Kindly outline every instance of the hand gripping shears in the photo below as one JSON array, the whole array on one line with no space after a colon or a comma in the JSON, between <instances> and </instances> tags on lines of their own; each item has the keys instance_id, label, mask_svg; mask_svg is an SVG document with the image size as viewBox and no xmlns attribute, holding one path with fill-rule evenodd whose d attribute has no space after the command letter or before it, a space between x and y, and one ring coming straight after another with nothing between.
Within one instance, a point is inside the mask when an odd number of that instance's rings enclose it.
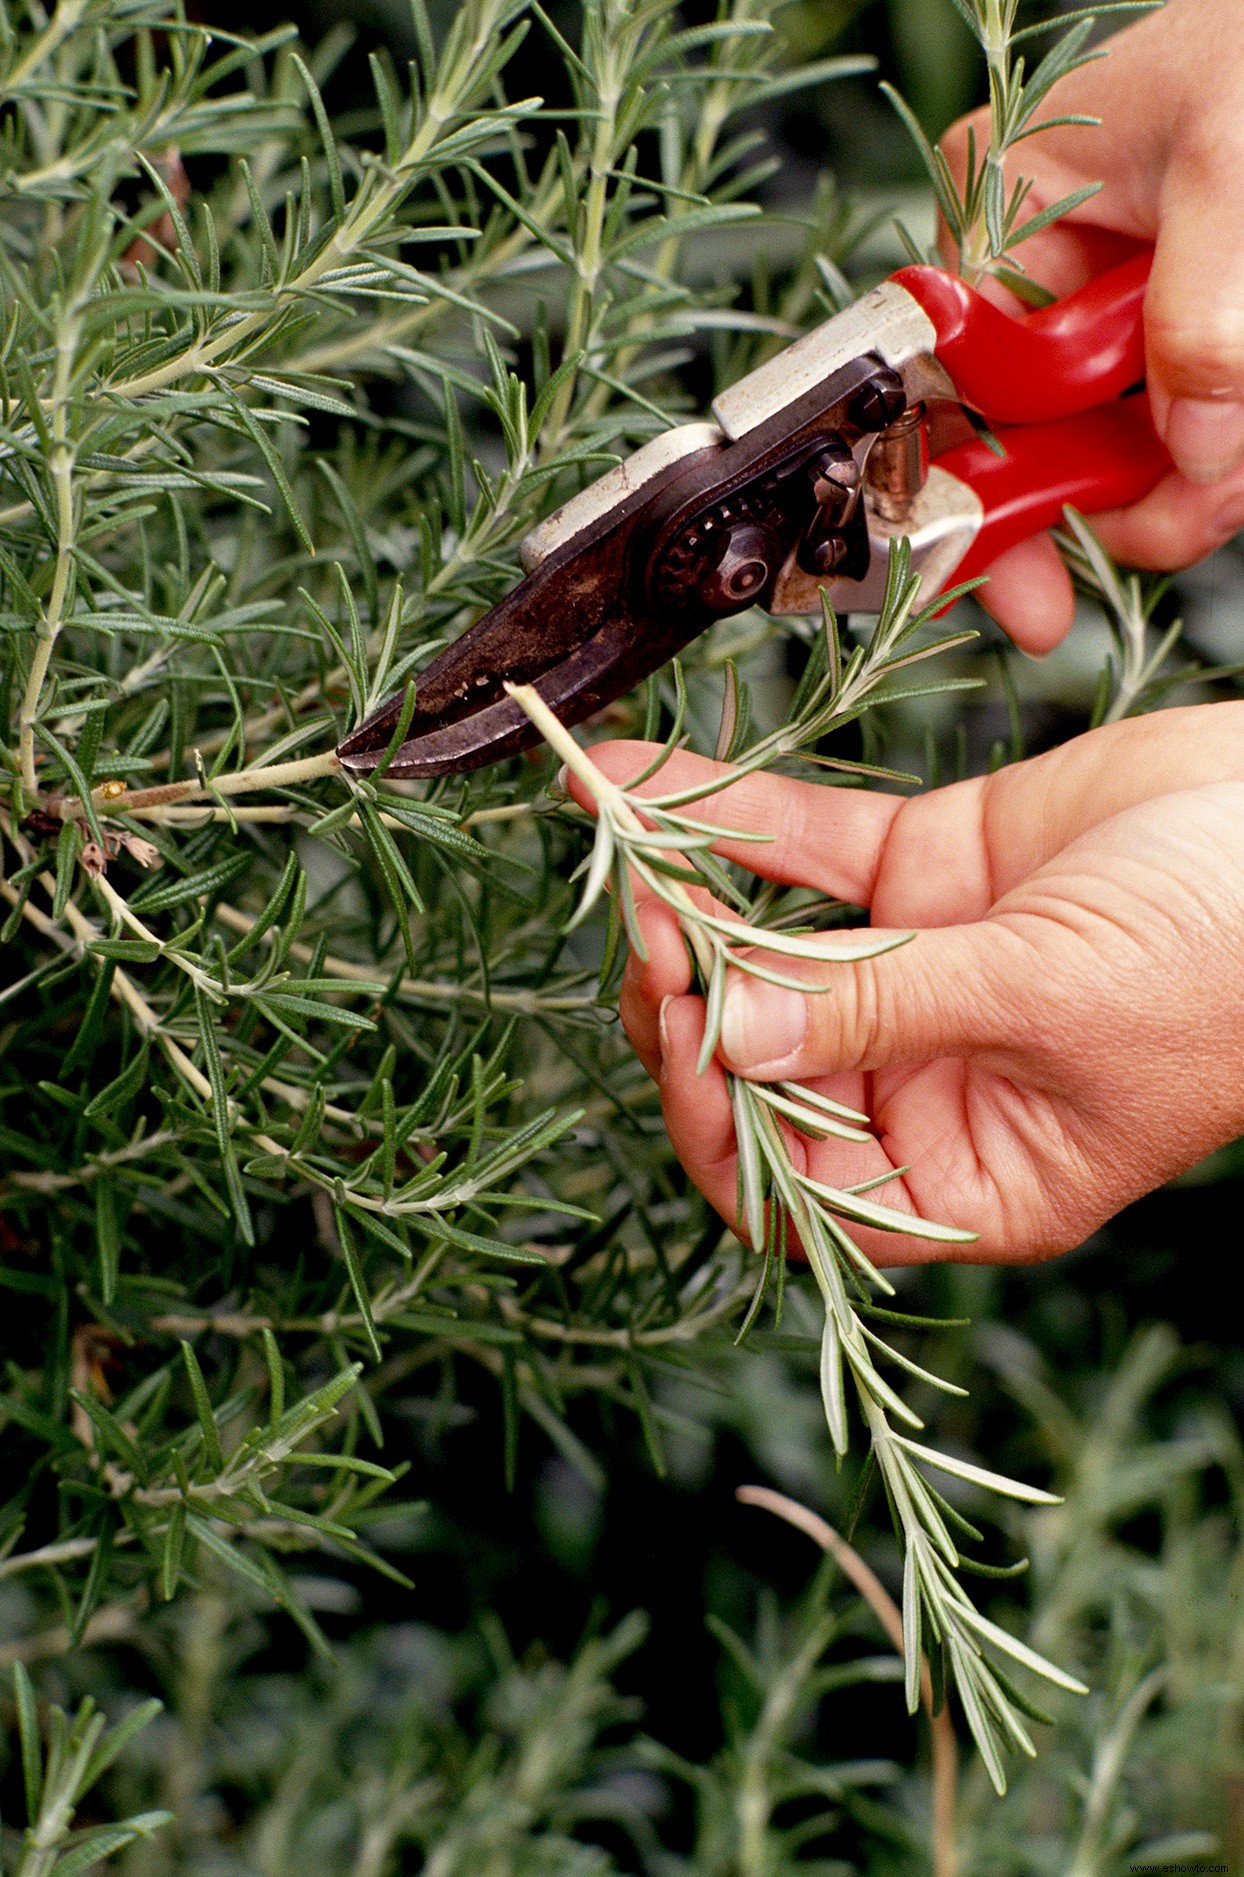
<instances>
[{"instance_id":1,"label":"hand gripping shears","mask_svg":"<svg viewBox=\"0 0 1244 1877\"><path fill-rule=\"evenodd\" d=\"M984 569L1002 552L1057 522L1068 502L1088 514L1138 501L1170 467L1145 396L1142 309L1151 256L1144 251L1044 309L1012 318L951 274L929 266L908 266L722 393L712 407L713 419L662 432L572 499L528 535L520 550L525 576L504 599L420 672L406 736L387 768L390 776L423 777L468 770L520 751L538 737L504 683L532 684L563 722L578 723L652 673L712 623L756 604L778 615L820 612L822 588L840 612L878 612L893 544L906 537L925 600ZM344 767L372 771L389 749L405 703L400 695L375 710L338 747ZM976 434L928 460L928 412L943 403L962 405L987 420L1004 454Z\"/></svg>"}]
</instances>

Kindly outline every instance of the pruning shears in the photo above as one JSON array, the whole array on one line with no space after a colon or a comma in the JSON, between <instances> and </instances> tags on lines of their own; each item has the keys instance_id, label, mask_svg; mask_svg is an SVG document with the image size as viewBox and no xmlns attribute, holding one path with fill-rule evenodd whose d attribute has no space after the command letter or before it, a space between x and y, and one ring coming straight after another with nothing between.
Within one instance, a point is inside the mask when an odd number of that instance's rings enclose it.
<instances>
[{"instance_id":1,"label":"pruning shears","mask_svg":"<svg viewBox=\"0 0 1244 1877\"><path fill-rule=\"evenodd\" d=\"M981 572L1002 552L1057 522L1068 503L1089 514L1137 501L1170 467L1145 396L1142 307L1152 254L1145 250L1064 299L1020 317L1002 312L955 276L931 266L908 266L723 392L712 406L712 421L683 424L658 435L571 499L527 536L520 551L525 578L419 674L414 701L394 696L358 725L338 748L343 766L367 774L385 758L405 716L405 735L386 767L390 776L426 777L472 769L521 751L539 737L504 684L531 684L564 723L579 723L653 672L715 621L757 604L778 615L820 612L822 589L841 612L879 612L892 550L905 538L924 601ZM955 405L983 417L993 436L973 433L929 458L929 434Z\"/></svg>"}]
</instances>

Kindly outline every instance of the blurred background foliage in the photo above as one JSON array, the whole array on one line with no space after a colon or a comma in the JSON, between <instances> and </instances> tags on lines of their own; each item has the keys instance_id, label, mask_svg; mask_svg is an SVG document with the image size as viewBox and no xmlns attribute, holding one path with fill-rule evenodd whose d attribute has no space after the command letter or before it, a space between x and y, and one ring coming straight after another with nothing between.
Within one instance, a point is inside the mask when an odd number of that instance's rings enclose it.
<instances>
[{"instance_id":1,"label":"blurred background foliage","mask_svg":"<svg viewBox=\"0 0 1244 1877\"><path fill-rule=\"evenodd\" d=\"M340 1554L289 1560L289 1592L329 1650L209 1553L173 1602L124 1597L96 1606L57 1570L0 1572L0 1663L27 1665L41 1704L97 1700L115 1720L152 1694L165 1704L78 1807L80 1828L167 1808L173 1820L117 1847L125 1877L374 1877L419 1870L431 1877L784 1877L790 1872L898 1877L929 1870L927 1739L903 1713L898 1666L867 1607L805 1538L733 1498L738 1484L763 1479L849 1526L857 1478L832 1468L795 1284L783 1332L734 1350L725 1331L645 1356L643 1378L613 1375L520 1428L506 1398L504 1339L488 1363L423 1358L419 1341L387 1346L380 1401L386 1463L408 1465L411 1500L365 1512L366 1543L414 1581L414 1590ZM1126 1213L1073 1256L1031 1271L950 1267L903 1274L901 1306L973 1320L939 1336L935 1364L972 1394L937 1410L937 1438L1060 1486L1064 1507L998 1524L999 1538L1033 1557L1029 1579L1005 1590L1037 1646L1090 1672L1094 1696L1064 1703L1001 1804L969 1762L960 1789L959 1861L964 1877L1106 1877L1143 1858L1244 1868L1244 1457L1244 1351L1222 1286L1238 1240L1244 1154L1234 1148ZM820 223L839 234L834 260L861 287L900 259L884 213L930 226L917 163L871 77L851 77L773 102L762 117L779 164L757 187L771 214L763 232L717 229L695 246L689 271L709 288L743 279L745 301L763 312L786 285L807 231L787 221L836 175L844 195ZM890 758L936 779L1046 747L1088 722L1110 633L1088 610L1069 643L1040 666L1016 656L990 627L957 668L987 681L981 691L891 713L866 733ZM864 51L901 87L933 135L978 96L972 44L948 0L792 0L772 14L793 63ZM589 1024L556 1038L533 1023L523 1047L533 1090L556 1102L576 1077L618 1110L606 1150L646 1170L648 1218L680 1238L714 1232L684 1194L622 1055ZM292 17L309 46L345 29L325 100L344 120L367 107L366 50L383 41L398 67L417 52L407 13L393 2L248 10L221 2L212 21L251 32ZM1158 617L1184 616L1187 653L1206 666L1237 655L1244 629L1241 557L1232 549L1175 583ZM12 1385L47 1328L21 1222L0 1211ZM566 104L564 77L535 33L518 54L506 88ZM247 1271L247 1296L278 1299L308 1254L286 1241ZM683 375L692 400L732 366L729 332L695 344ZM0 1777L2 1817L24 1823L15 1708L2 1694L11 1750ZM780 647L755 643L754 693L780 701L787 678ZM894 1547L866 1517L857 1540L893 1587ZM695 711L711 742L714 687L706 670ZM403 387L392 412L413 425L427 413ZM78 1343L77 1357L106 1371L112 1352ZM559 3L552 17L573 39L579 9ZM491 463L497 439L484 423L472 444ZM187 1226L172 1207L163 1226L172 1241ZM599 1285L623 1283L605 1256Z\"/></svg>"}]
</instances>

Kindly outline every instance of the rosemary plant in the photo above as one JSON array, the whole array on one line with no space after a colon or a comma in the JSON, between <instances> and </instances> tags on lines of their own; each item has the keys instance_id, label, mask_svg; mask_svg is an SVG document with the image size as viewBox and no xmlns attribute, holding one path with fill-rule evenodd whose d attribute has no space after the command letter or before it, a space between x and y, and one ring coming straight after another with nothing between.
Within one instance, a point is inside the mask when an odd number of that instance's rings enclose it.
<instances>
[{"instance_id":1,"label":"rosemary plant","mask_svg":"<svg viewBox=\"0 0 1244 1877\"><path fill-rule=\"evenodd\" d=\"M1084 516L1069 508L1064 513L1065 527L1055 538L1079 588L1106 615L1116 647L1100 674L1091 723L1116 722L1140 710L1152 708L1175 688L1196 680L1231 678L1239 668L1234 666L1206 667L1194 660L1171 664L1183 634L1183 619L1175 618L1158 633L1153 632L1153 616L1168 592L1170 579L1119 573Z\"/></svg>"},{"instance_id":2,"label":"rosemary plant","mask_svg":"<svg viewBox=\"0 0 1244 1877\"><path fill-rule=\"evenodd\" d=\"M19 1662L13 1673L21 1764L28 1821L12 1877L75 1877L169 1823L170 1814L157 1810L134 1815L115 1824L74 1829L73 1822L78 1806L127 1746L159 1712L161 1704L153 1699L136 1707L120 1724L110 1730L89 1698L71 1718L60 1708L51 1709L46 1761L35 1695L28 1673Z\"/></svg>"},{"instance_id":3,"label":"rosemary plant","mask_svg":"<svg viewBox=\"0 0 1244 1877\"><path fill-rule=\"evenodd\" d=\"M1104 55L1092 38L1099 19L1112 13L1134 14L1161 0L1105 0L1105 4L1060 11L1055 21L1018 26L1019 0L952 0L955 7L982 50L988 79L988 135L982 148L974 126L969 129L965 174L960 182L940 149L931 143L909 105L890 84L883 87L911 134L931 181L937 205L957 254L957 270L973 284L992 275L1028 302L1041 305L1049 296L1028 276L1016 248L1091 198L1100 185L1089 184L1037 209L1028 209L1031 184L1021 173L1007 181L1007 158L1025 139L1053 126L1097 121L1083 116L1042 115L1050 90L1068 73ZM1058 30L1053 44L1029 71L1027 44L1051 31ZM904 229L899 229L915 261L927 259Z\"/></svg>"},{"instance_id":4,"label":"rosemary plant","mask_svg":"<svg viewBox=\"0 0 1244 1877\"><path fill-rule=\"evenodd\" d=\"M674 4L587 6L577 47L523 0L466 0L438 30L416 2L410 71L372 55L373 105L342 134L323 99L347 47L340 34L305 55L289 28L243 38L187 21L173 0L61 0L55 11L4 8L0 71L3 134L0 567L4 663L4 879L3 1285L19 1302L0 1415L13 1467L0 1520L4 1571L53 1593L69 1647L116 1630L215 1564L285 1606L319 1647L317 1618L278 1560L300 1548L389 1570L360 1534L399 1472L357 1451L383 1441L384 1376L477 1366L499 1389L509 1477L524 1415L590 1471L566 1403L586 1392L630 1407L660 1454L642 1360L729 1317L744 1286L735 1252L689 1213L673 1266L649 1214L670 1195L636 1070L619 1071L587 961L560 942L563 846L529 766L424 790L342 777L332 750L342 730L513 578L516 541L539 513L686 404L677 372L695 342L762 345L793 325L684 279L690 245L758 218L745 194L765 171L747 109L861 66L857 58L785 70L758 0L733 0L712 25L684 28ZM533 26L559 69L557 107L505 92L507 71ZM830 202L805 234L833 260L847 231ZM549 315L571 281L565 328Z\"/></svg>"},{"instance_id":5,"label":"rosemary plant","mask_svg":"<svg viewBox=\"0 0 1244 1877\"><path fill-rule=\"evenodd\" d=\"M600 813L577 925L569 879L580 849L538 762L428 785L346 778L331 751L341 734L508 586L526 528L616 457L698 405L705 368L730 378L836 305L856 224L828 190L802 216L762 215L750 198L769 171L755 108L862 68L859 58L787 64L764 0L725 0L710 23L687 26L673 0L589 0L574 31L525 0L466 0L441 16L412 0L408 70L377 51L359 110L346 34L308 51L289 29L244 36L188 20L174 0L0 1L0 613L4 987L0 991L0 1284L6 1296L0 1580L17 1613L3 1660L72 1662L81 1646L129 1643L202 1601L287 1612L316 1651L356 1569L407 1582L391 1554L420 1511L400 1497L412 1400L424 1411L481 1382L496 1409L500 1477L513 1481L526 1425L590 1480L602 1474L584 1431L623 1410L660 1468L673 1419L659 1385L783 1289L786 1232L798 1234L825 1307L823 1382L834 1448L846 1448L850 1378L906 1545L909 1701L922 1648L954 1677L995 1781L1004 1746L1027 1742L998 1654L1077 1685L974 1608L959 1584L955 1519L927 1470L1038 1502L1045 1496L912 1439L920 1423L878 1365L913 1366L868 1298L884 1282L852 1243L852 1223L946 1232L794 1172L782 1128L848 1136L862 1121L803 1088L736 1087L744 1217L762 1268L679 1181L641 1072L615 1037L607 995L633 868L678 906L717 1022L727 965L777 975L812 945L798 916L748 894L714 859L693 799L609 791L556 724L541 725L593 791ZM828 730L910 694L906 668L966 638L934 635L899 562L880 627L847 655L827 618L792 704L764 734L748 730L748 666L799 629L751 618L715 632L689 654L697 695L727 672L720 752L743 768L802 754ZM62 1837L103 1747L92 1713L49 1724L56 1755L35 1778L36 1713L18 1683L31 1806L26 1871L81 1869L127 1843ZM1041 100L1010 58L1011 10L996 19L1001 118L991 176ZM994 269L1029 224L981 181L964 265ZM765 281L761 235L792 252L785 286ZM665 725L670 690L654 684L648 730ZM718 913L686 902L692 879L718 894ZM645 707L630 699L612 721L638 733ZM145 1833L157 1821L135 1807L115 1833ZM1127 677L1132 708L1151 674L1144 660ZM592 905L612 876L611 929Z\"/></svg>"}]
</instances>

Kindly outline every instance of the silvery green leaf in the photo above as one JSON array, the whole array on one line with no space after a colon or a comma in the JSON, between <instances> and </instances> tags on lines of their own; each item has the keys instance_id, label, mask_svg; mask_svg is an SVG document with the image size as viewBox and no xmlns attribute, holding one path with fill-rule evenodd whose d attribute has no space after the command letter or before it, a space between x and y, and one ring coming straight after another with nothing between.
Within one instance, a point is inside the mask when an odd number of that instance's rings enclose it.
<instances>
[{"instance_id":1,"label":"silvery green leaf","mask_svg":"<svg viewBox=\"0 0 1244 1877\"><path fill-rule=\"evenodd\" d=\"M980 1692L982 1702L994 1719L1001 1733L1014 1749L1031 1759L1036 1757L1036 1748L1031 1736L1016 1712L1011 1695L1003 1686L993 1664L989 1664L991 1672L981 1677Z\"/></svg>"},{"instance_id":2,"label":"silvery green leaf","mask_svg":"<svg viewBox=\"0 0 1244 1877\"><path fill-rule=\"evenodd\" d=\"M878 1404L907 1425L919 1430L925 1427L924 1421L897 1393L879 1373L868 1357L861 1342L849 1349L849 1359L856 1386L868 1392ZM893 1435L896 1440L901 1437Z\"/></svg>"},{"instance_id":3,"label":"silvery green leaf","mask_svg":"<svg viewBox=\"0 0 1244 1877\"><path fill-rule=\"evenodd\" d=\"M832 1245L827 1239L822 1221L814 1210L801 1203L799 1189L794 1185L788 1160L780 1170L773 1165L774 1181L797 1224L802 1244L827 1309L831 1308L842 1318L849 1318L850 1313L841 1266ZM793 1205L787 1195L792 1192L794 1199Z\"/></svg>"},{"instance_id":4,"label":"silvery green leaf","mask_svg":"<svg viewBox=\"0 0 1244 1877\"><path fill-rule=\"evenodd\" d=\"M896 1440L919 1459L937 1469L975 1484L1003 1496L1038 1505L1058 1505L1063 1502L1059 1496L996 1473L965 1460L920 1445L903 1436L895 1435Z\"/></svg>"},{"instance_id":5,"label":"silvery green leaf","mask_svg":"<svg viewBox=\"0 0 1244 1877\"><path fill-rule=\"evenodd\" d=\"M731 963L733 967L756 979L807 995L814 995L831 987L827 985L819 986L762 964L755 956L746 956L739 952L732 952Z\"/></svg>"},{"instance_id":6,"label":"silvery green leaf","mask_svg":"<svg viewBox=\"0 0 1244 1877\"><path fill-rule=\"evenodd\" d=\"M1090 1691L1087 1685L1068 1673L988 1619L969 1605L960 1609L960 1617L980 1635L1045 1680L1072 1693L1086 1696Z\"/></svg>"},{"instance_id":7,"label":"silvery green leaf","mask_svg":"<svg viewBox=\"0 0 1244 1877\"><path fill-rule=\"evenodd\" d=\"M757 1097L783 1115L801 1132L819 1139L833 1137L855 1142L869 1141L873 1137L864 1130L849 1126L824 1112L779 1094L772 1085L757 1084Z\"/></svg>"},{"instance_id":8,"label":"silvery green leaf","mask_svg":"<svg viewBox=\"0 0 1244 1877\"><path fill-rule=\"evenodd\" d=\"M916 1523L934 1547L939 1565L944 1567L948 1575L958 1567L960 1559L940 1508L911 1460L903 1451L902 1438L889 1429L879 1458L896 1500L902 1509L901 1517L905 1525ZM956 1579L949 1577L949 1582L957 1594L959 1587Z\"/></svg>"},{"instance_id":9,"label":"silvery green leaf","mask_svg":"<svg viewBox=\"0 0 1244 1877\"><path fill-rule=\"evenodd\" d=\"M629 944L636 957L645 963L649 954L639 923L633 885L629 868L619 868L617 886L622 918Z\"/></svg>"},{"instance_id":10,"label":"silvery green leaf","mask_svg":"<svg viewBox=\"0 0 1244 1877\"><path fill-rule=\"evenodd\" d=\"M679 825L707 833L717 840L727 839L738 842L761 845L772 844L778 837L763 830L734 828L724 824L706 822L688 815L676 815Z\"/></svg>"},{"instance_id":11,"label":"silvery green leaf","mask_svg":"<svg viewBox=\"0 0 1244 1877\"><path fill-rule=\"evenodd\" d=\"M818 1213L826 1232L850 1264L854 1265L864 1278L884 1295L895 1296L895 1287L880 1269L874 1265L839 1219L823 1207Z\"/></svg>"},{"instance_id":12,"label":"silvery green leaf","mask_svg":"<svg viewBox=\"0 0 1244 1877\"><path fill-rule=\"evenodd\" d=\"M735 1129L743 1203L743 1217L752 1249L759 1250L765 1243L764 1183L762 1165L750 1103L751 1091L742 1078L730 1077L729 1082L735 1122Z\"/></svg>"},{"instance_id":13,"label":"silvery green leaf","mask_svg":"<svg viewBox=\"0 0 1244 1877\"><path fill-rule=\"evenodd\" d=\"M738 715L739 684L737 670L733 660L727 660L724 669L724 689L721 716L714 749L714 759L723 762L728 758L733 741Z\"/></svg>"},{"instance_id":14,"label":"silvery green leaf","mask_svg":"<svg viewBox=\"0 0 1244 1877\"><path fill-rule=\"evenodd\" d=\"M914 1715L918 1710L920 1698L922 1637L921 1606L916 1546L910 1535L904 1559L902 1606L905 1699L908 1713Z\"/></svg>"},{"instance_id":15,"label":"silvery green leaf","mask_svg":"<svg viewBox=\"0 0 1244 1877\"><path fill-rule=\"evenodd\" d=\"M726 990L726 955L723 947L714 951L712 971L706 991L705 1010L705 1028L696 1065L696 1074L703 1075L712 1060L719 1042Z\"/></svg>"},{"instance_id":16,"label":"silvery green leaf","mask_svg":"<svg viewBox=\"0 0 1244 1877\"><path fill-rule=\"evenodd\" d=\"M1007 1782L994 1727L981 1702L978 1686L984 1672L978 1661L960 1639L952 1633L948 1638L948 1648L954 1672L955 1684L971 1731L997 1796L1001 1798L1007 1792Z\"/></svg>"},{"instance_id":17,"label":"silvery green leaf","mask_svg":"<svg viewBox=\"0 0 1244 1877\"><path fill-rule=\"evenodd\" d=\"M952 1396L967 1398L970 1391L935 1374L917 1363L889 1344L865 1323L861 1322L860 1326L862 1334L887 1357L921 1380Z\"/></svg>"},{"instance_id":18,"label":"silvery green leaf","mask_svg":"<svg viewBox=\"0 0 1244 1877\"><path fill-rule=\"evenodd\" d=\"M820 935L813 941L781 932L751 927L737 920L728 920L705 911L698 916L704 925L735 943L762 947L781 955L832 963L851 963L880 956L910 941L915 933L901 933L882 936L863 936L843 943L838 934Z\"/></svg>"},{"instance_id":19,"label":"silvery green leaf","mask_svg":"<svg viewBox=\"0 0 1244 1877\"><path fill-rule=\"evenodd\" d=\"M843 1385L842 1348L833 1310L827 1308L822 1335L819 1370L821 1395L827 1423L835 1451L841 1455L846 1453L848 1446L848 1433Z\"/></svg>"},{"instance_id":20,"label":"silvery green leaf","mask_svg":"<svg viewBox=\"0 0 1244 1877\"><path fill-rule=\"evenodd\" d=\"M621 837L627 849L654 850L693 851L710 848L719 836L716 830L700 834L689 828L675 825L668 828L647 829L634 831L627 829Z\"/></svg>"},{"instance_id":21,"label":"silvery green leaf","mask_svg":"<svg viewBox=\"0 0 1244 1877\"><path fill-rule=\"evenodd\" d=\"M580 901L567 926L567 930L573 930L588 916L608 881L614 858L616 847L612 825L603 813L598 822L591 860Z\"/></svg>"},{"instance_id":22,"label":"silvery green leaf","mask_svg":"<svg viewBox=\"0 0 1244 1877\"><path fill-rule=\"evenodd\" d=\"M777 1085L788 1098L839 1117L847 1121L867 1125L869 1118L866 1114L838 1102L820 1092L798 1083L782 1082Z\"/></svg>"},{"instance_id":23,"label":"silvery green leaf","mask_svg":"<svg viewBox=\"0 0 1244 1877\"><path fill-rule=\"evenodd\" d=\"M975 1243L977 1234L923 1220L918 1215L883 1206L859 1195L831 1187L804 1174L796 1173L795 1177L803 1188L817 1197L829 1210L838 1215L883 1231L907 1234L936 1242L949 1243Z\"/></svg>"}]
</instances>

